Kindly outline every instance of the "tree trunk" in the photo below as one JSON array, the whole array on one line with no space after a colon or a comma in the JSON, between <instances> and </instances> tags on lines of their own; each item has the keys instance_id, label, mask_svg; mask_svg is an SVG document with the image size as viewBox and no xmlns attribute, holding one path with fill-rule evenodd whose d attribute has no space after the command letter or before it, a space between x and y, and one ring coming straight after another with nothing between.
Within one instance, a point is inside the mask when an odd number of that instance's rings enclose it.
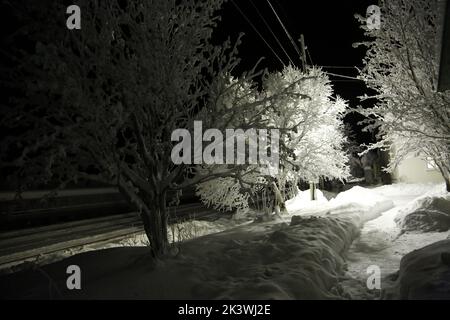
<instances>
[{"instance_id":1,"label":"tree trunk","mask_svg":"<svg viewBox=\"0 0 450 320\"><path fill-rule=\"evenodd\" d=\"M142 210L141 216L144 226L145 231L150 243L151 250L154 257L160 257L164 255L168 252L169 244L167 230L168 220L166 204L165 194L161 194L163 195L158 195L156 201L152 201L147 204L149 210Z\"/></svg>"},{"instance_id":2,"label":"tree trunk","mask_svg":"<svg viewBox=\"0 0 450 320\"><path fill-rule=\"evenodd\" d=\"M310 197L312 201L313 201L317 200L316 183L314 182L310 182Z\"/></svg>"},{"instance_id":3,"label":"tree trunk","mask_svg":"<svg viewBox=\"0 0 450 320\"><path fill-rule=\"evenodd\" d=\"M274 182L272 182L272 184L274 192L275 199L275 203L274 207L278 206L280 208L281 212L287 212L284 199L276 183Z\"/></svg>"},{"instance_id":4,"label":"tree trunk","mask_svg":"<svg viewBox=\"0 0 450 320\"><path fill-rule=\"evenodd\" d=\"M436 161L434 161L440 172L446 184L446 188L447 192L450 192L450 173L449 166L441 162L434 160Z\"/></svg>"}]
</instances>

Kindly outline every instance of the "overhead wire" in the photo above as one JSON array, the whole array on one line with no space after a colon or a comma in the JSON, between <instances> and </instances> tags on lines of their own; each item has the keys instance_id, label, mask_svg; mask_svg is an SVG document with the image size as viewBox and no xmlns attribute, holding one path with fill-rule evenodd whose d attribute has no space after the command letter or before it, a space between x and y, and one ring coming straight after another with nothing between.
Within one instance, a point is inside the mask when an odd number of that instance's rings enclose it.
<instances>
[{"instance_id":1,"label":"overhead wire","mask_svg":"<svg viewBox=\"0 0 450 320\"><path fill-rule=\"evenodd\" d=\"M305 51L306 51L311 64L312 65L314 65L313 61L311 57L310 52L307 46L305 49Z\"/></svg>"},{"instance_id":2,"label":"overhead wire","mask_svg":"<svg viewBox=\"0 0 450 320\"><path fill-rule=\"evenodd\" d=\"M253 0L249 0L251 4L255 9L257 13L262 20L269 31L277 43L281 48L286 56L288 58L292 65L296 65L295 64L276 35L275 34L271 27L268 23L267 21L261 13L260 11L254 3Z\"/></svg>"},{"instance_id":3,"label":"overhead wire","mask_svg":"<svg viewBox=\"0 0 450 320\"><path fill-rule=\"evenodd\" d=\"M266 0L268 4L272 10L277 19L282 27L288 38L292 44L300 58L302 55L300 52L300 50L297 45L293 39L291 35L282 21L275 9L272 5L270 1L271 0Z\"/></svg>"},{"instance_id":4,"label":"overhead wire","mask_svg":"<svg viewBox=\"0 0 450 320\"><path fill-rule=\"evenodd\" d=\"M357 67L353 66L320 66L324 68L337 69L354 69Z\"/></svg>"},{"instance_id":5,"label":"overhead wire","mask_svg":"<svg viewBox=\"0 0 450 320\"><path fill-rule=\"evenodd\" d=\"M234 0L231 0L232 3L253 29L269 48L283 66L285 66L285 64L278 54L277 54L273 48L264 37L258 30L248 17L241 9ZM294 48L300 58L301 56L300 50L293 39L293 38L282 21L280 17L271 3L270 0L266 0L267 2L283 29ZM252 0L250 0L251 4L256 10L258 14L262 19L265 24L268 28L272 35L276 40L278 44L286 55L291 63L295 65L284 47L268 24L266 19L262 15L261 13L254 4ZM363 81L363 80L356 77L345 75L324 71L325 74L343 79L333 80L334 81L350 82ZM347 66L319 66L324 68L347 69L352 69L357 67ZM307 52L310 61L313 66L313 62L309 51L306 47L305 51Z\"/></svg>"},{"instance_id":6,"label":"overhead wire","mask_svg":"<svg viewBox=\"0 0 450 320\"><path fill-rule=\"evenodd\" d=\"M275 51L272 47L266 40L247 16L246 15L240 8L234 0L231 0L231 2L244 18L250 25L253 29L264 42L269 48L279 61L282 65L286 65L285 64L278 54Z\"/></svg>"},{"instance_id":7,"label":"overhead wire","mask_svg":"<svg viewBox=\"0 0 450 320\"><path fill-rule=\"evenodd\" d=\"M294 47L299 55L300 57L301 55L300 51L299 49L295 42L294 42L292 37L287 29L273 6L271 5L270 0L267 0L267 1L278 20L291 42ZM348 80L359 81L364 81L358 78L345 75L338 74L325 71L323 72L325 73L332 76L343 78ZM309 55L309 59L312 64L312 59L310 55ZM309 54L309 50L308 53Z\"/></svg>"}]
</instances>

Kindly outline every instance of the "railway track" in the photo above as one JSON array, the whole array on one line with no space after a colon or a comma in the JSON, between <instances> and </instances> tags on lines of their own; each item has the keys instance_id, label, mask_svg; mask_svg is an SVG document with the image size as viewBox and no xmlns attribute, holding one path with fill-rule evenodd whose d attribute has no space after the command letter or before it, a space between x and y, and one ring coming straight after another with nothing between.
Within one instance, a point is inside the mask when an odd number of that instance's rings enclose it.
<instances>
[{"instance_id":1,"label":"railway track","mask_svg":"<svg viewBox=\"0 0 450 320\"><path fill-rule=\"evenodd\" d=\"M119 214L102 215L85 219L78 219L67 222L56 223L28 228L0 232L0 269L25 261L33 260L41 256L72 249L88 245L100 247L104 244L117 241L143 232L143 227L138 212L127 211ZM205 207L198 203L182 204L175 208L168 208L169 214L169 223L193 219L216 219L220 213L214 210ZM60 215L76 213L82 210L95 210L102 207L102 198L95 202L41 209L37 208L23 211L17 211L11 216L20 220L25 216L29 218L35 215L40 217L47 215ZM108 202L106 208L110 208L112 204ZM122 206L120 198L117 203Z\"/></svg>"}]
</instances>

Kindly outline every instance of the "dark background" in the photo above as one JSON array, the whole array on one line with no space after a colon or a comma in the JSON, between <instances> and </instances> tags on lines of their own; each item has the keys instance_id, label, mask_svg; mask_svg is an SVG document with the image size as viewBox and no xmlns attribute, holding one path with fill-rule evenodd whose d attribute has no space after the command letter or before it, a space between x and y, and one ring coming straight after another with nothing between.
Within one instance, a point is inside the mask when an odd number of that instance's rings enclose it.
<instances>
[{"instance_id":1,"label":"dark background","mask_svg":"<svg viewBox=\"0 0 450 320\"><path fill-rule=\"evenodd\" d=\"M325 71L354 77L357 73L356 67L361 68L365 52L364 48L354 48L353 43L365 40L364 33L354 15L358 13L364 16L369 5L377 4L377 0L327 1L270 0L270 2L299 47L299 37L303 33L307 50L307 63L322 66ZM215 35L217 39L225 39L229 36L234 41L242 31L245 35L239 49L239 55L242 60L240 72L253 67L261 57L265 58L261 64L261 68L267 68L271 71L281 70L283 66L271 50L254 30L247 20L248 19L265 39L286 65L290 62L261 17L265 19L275 35L295 64L300 67L300 58L266 0L228 0L222 13L222 20ZM330 76L336 94L348 101L352 108L362 103L357 98L368 91L364 83L360 81ZM349 124L353 130L359 143L365 143L373 141L373 135L361 132L362 127L356 124L363 118L354 114L349 114L344 121Z\"/></svg>"},{"instance_id":2,"label":"dark background","mask_svg":"<svg viewBox=\"0 0 450 320\"><path fill-rule=\"evenodd\" d=\"M357 71L354 67L362 67L362 60L365 54L364 48L353 48L353 43L365 40L363 32L354 16L357 13L364 15L368 6L377 3L377 0L328 1L276 0L269 0L299 47L300 34L304 35L307 52L307 63L322 66L325 71L356 77ZM230 37L234 42L240 33L244 33L243 41L239 48L239 56L242 60L240 67L235 71L239 73L252 68L260 58L265 57L259 67L266 68L270 71L281 70L283 66L246 19L250 21L280 57L284 64L288 64L289 60L269 30L268 25L276 37L285 49L295 65L300 67L300 58L274 14L267 0L227 0L221 13L222 20L214 34L214 41L219 43ZM25 7L34 0L24 0L14 1L0 0L0 50L4 51L11 44L4 40L6 36L14 34L18 26L12 14L11 5L16 8ZM336 93L349 102L351 108L361 104L358 97L368 91L363 82L359 81L330 76ZM363 118L354 114L349 114L345 119L356 135L357 143L365 143L373 141L373 135L361 132L361 127L356 124ZM67 18L63 12L60 18L62 23ZM49 0L39 2L43 6L48 5ZM77 4L75 0L66 4ZM2 93L8 95L2 87ZM267 26L261 17L266 20ZM5 56L1 55L3 61Z\"/></svg>"}]
</instances>

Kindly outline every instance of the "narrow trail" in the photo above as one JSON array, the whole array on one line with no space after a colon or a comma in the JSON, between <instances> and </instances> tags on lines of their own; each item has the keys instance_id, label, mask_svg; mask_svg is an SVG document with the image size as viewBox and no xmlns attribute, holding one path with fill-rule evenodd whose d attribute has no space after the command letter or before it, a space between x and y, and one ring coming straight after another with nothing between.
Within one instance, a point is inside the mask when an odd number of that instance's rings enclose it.
<instances>
[{"instance_id":1,"label":"narrow trail","mask_svg":"<svg viewBox=\"0 0 450 320\"><path fill-rule=\"evenodd\" d=\"M423 195L423 192L418 192L406 194L396 194L381 191L382 196L386 197L394 202L395 207L386 211L379 217L365 223L361 230L360 235L352 244L348 252L346 261L347 265L346 279L343 281L343 285L352 291L353 298L358 299L379 299L383 289L391 285L391 276L398 271L400 263L403 256L412 251L423 247L434 242L445 239L448 235L447 233L402 234L394 219L411 201ZM381 274L381 290L373 289L369 290L366 284L368 277L372 274L367 271L370 266L376 266L380 268Z\"/></svg>"},{"instance_id":2,"label":"narrow trail","mask_svg":"<svg viewBox=\"0 0 450 320\"><path fill-rule=\"evenodd\" d=\"M367 280L367 268L372 265L378 265L384 275L390 274L398 270L398 265L402 256L389 254L389 250L393 244L398 238L399 230L394 220L395 217L403 207L405 205L416 197L416 195L407 195L409 196L395 197L389 197L394 203L395 207L386 211L379 217L366 223L361 230L361 234L353 243L349 250L347 259L348 265L348 274L354 278L363 280Z\"/></svg>"}]
</instances>

